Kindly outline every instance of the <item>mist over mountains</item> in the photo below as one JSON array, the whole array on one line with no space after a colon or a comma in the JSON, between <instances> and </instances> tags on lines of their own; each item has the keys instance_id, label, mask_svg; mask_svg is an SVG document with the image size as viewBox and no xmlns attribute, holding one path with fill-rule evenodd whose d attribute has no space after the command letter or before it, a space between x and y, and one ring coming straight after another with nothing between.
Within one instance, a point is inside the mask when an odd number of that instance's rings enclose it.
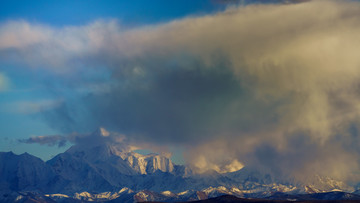
<instances>
[{"instance_id":1,"label":"mist over mountains","mask_svg":"<svg viewBox=\"0 0 360 203\"><path fill-rule=\"evenodd\" d=\"M301 194L308 194L334 191L355 192L354 188L342 182L326 177L316 176L312 181L305 184L291 179L286 180L275 177L270 174L262 173L254 169L246 167L236 171L220 173L212 170L199 174L194 172L187 166L173 164L169 157L157 154L150 154L144 155L131 151L129 147L120 142L109 142L103 141L112 134L102 128L87 136L95 141L87 144L75 144L66 151L45 162L38 158L26 153L17 156L11 152L0 152L0 188L4 194L3 198L12 196L29 198L33 195L38 198L46 197L56 201L74 199L83 200L106 201L116 199L123 201L186 201L204 199L228 194L246 198L267 198L278 192L290 195Z\"/></svg>"}]
</instances>

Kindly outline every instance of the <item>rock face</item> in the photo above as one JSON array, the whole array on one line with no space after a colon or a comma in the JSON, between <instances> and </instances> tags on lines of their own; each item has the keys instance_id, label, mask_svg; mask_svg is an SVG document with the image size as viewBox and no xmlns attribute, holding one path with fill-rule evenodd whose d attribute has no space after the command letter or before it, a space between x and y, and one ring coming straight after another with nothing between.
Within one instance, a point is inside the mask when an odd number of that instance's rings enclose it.
<instances>
[{"instance_id":1,"label":"rock face","mask_svg":"<svg viewBox=\"0 0 360 203\"><path fill-rule=\"evenodd\" d=\"M124 159L131 168L137 172L141 174L151 174L158 170L162 171L163 172L173 172L174 168L174 167L170 159L166 157L159 155L154 154L146 155L142 155L132 152L125 154L126 159Z\"/></svg>"}]
</instances>

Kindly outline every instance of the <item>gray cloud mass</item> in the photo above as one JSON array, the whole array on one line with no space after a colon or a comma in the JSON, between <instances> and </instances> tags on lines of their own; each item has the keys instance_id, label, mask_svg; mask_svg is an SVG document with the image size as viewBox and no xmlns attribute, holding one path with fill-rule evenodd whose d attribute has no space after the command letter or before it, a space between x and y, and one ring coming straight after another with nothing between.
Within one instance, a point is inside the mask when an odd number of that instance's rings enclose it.
<instances>
[{"instance_id":1,"label":"gray cloud mass","mask_svg":"<svg viewBox=\"0 0 360 203\"><path fill-rule=\"evenodd\" d=\"M34 136L27 139L19 139L18 141L22 143L33 144L33 143L37 143L43 145L53 146L57 145L59 147L64 147L67 141L67 140L66 136L60 135L53 135L49 136Z\"/></svg>"},{"instance_id":2,"label":"gray cloud mass","mask_svg":"<svg viewBox=\"0 0 360 203\"><path fill-rule=\"evenodd\" d=\"M75 131L88 131L100 126L119 132L133 139L165 145L180 145L187 149L184 157L195 170L237 168L239 163L268 171L279 176L290 176L306 181L315 173L345 180L358 178L354 172L359 170L359 140L358 135L360 102L359 98L360 74L360 3L351 1L321 0L295 4L273 5L251 5L244 7L231 7L224 12L206 16L185 18L167 23L125 30L115 21L98 21L88 25L76 27L53 28L21 21L12 21L1 24L0 41L0 58L9 62L26 64L33 69L42 69L53 74L53 79L75 94L56 109L47 111L43 115L48 124L67 133ZM21 62L14 61L19 56L23 57Z\"/></svg>"}]
</instances>

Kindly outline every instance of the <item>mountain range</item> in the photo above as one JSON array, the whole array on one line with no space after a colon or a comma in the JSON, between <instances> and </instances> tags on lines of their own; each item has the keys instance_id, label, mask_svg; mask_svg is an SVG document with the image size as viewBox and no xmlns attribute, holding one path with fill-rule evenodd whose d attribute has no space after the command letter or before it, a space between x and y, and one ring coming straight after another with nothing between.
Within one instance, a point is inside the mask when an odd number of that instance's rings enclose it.
<instances>
[{"instance_id":1,"label":"mountain range","mask_svg":"<svg viewBox=\"0 0 360 203\"><path fill-rule=\"evenodd\" d=\"M325 177L315 176L312 184L305 184L296 182L282 181L276 179L269 174L263 173L249 167L245 167L238 171L220 174L214 171L203 174L196 174L186 166L173 164L168 157L154 153L145 155L137 153L111 142L94 142L90 144L76 144L63 153L59 154L50 160L45 162L38 158L27 153L17 155L11 152L0 152L0 202L7 202L62 202L95 201L135 202L142 201L188 201L201 200L224 195L230 195L241 198L293 199L300 200L315 198L303 195L320 194L330 191L332 195L324 196L324 199L330 199L337 195L341 198L356 199L360 197L354 189L341 182ZM104 129L99 129L90 136L95 139L106 136Z\"/></svg>"}]
</instances>

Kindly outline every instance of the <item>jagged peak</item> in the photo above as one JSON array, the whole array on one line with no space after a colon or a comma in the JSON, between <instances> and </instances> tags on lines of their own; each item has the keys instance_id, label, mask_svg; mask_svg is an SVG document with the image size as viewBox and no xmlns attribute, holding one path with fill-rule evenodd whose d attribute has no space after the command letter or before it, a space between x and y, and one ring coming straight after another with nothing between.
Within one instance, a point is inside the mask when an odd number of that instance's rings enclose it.
<instances>
[{"instance_id":1,"label":"jagged peak","mask_svg":"<svg viewBox=\"0 0 360 203\"><path fill-rule=\"evenodd\" d=\"M131 193L135 192L127 187L123 187L122 189L118 191L118 194L125 193Z\"/></svg>"},{"instance_id":2,"label":"jagged peak","mask_svg":"<svg viewBox=\"0 0 360 203\"><path fill-rule=\"evenodd\" d=\"M108 137L110 134L110 132L105 129L106 128L100 127L99 128L95 130L92 134L93 135L101 136L104 137Z\"/></svg>"},{"instance_id":3,"label":"jagged peak","mask_svg":"<svg viewBox=\"0 0 360 203\"><path fill-rule=\"evenodd\" d=\"M15 154L14 152L10 151L8 152L0 152L0 155L7 157L16 158L16 159L29 160L37 160L43 162L43 160L33 155L26 152L25 152L21 154Z\"/></svg>"},{"instance_id":4,"label":"jagged peak","mask_svg":"<svg viewBox=\"0 0 360 203\"><path fill-rule=\"evenodd\" d=\"M0 154L7 155L15 155L17 154L13 153L13 151L8 151L10 152L0 152Z\"/></svg>"}]
</instances>

